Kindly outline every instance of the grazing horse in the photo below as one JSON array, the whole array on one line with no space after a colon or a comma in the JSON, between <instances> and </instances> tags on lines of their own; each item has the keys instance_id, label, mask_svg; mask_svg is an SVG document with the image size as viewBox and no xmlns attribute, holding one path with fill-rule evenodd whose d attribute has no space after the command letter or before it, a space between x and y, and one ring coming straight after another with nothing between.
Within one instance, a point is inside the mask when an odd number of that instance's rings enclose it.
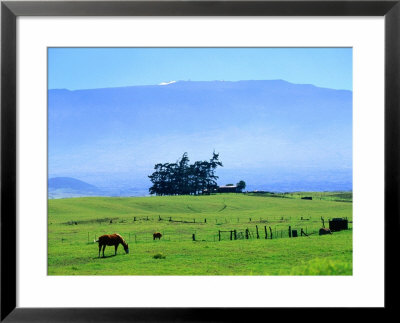
<instances>
[{"instance_id":1,"label":"grazing horse","mask_svg":"<svg viewBox=\"0 0 400 323\"><path fill-rule=\"evenodd\" d=\"M332 234L331 230L327 228L321 228L319 231L319 235L321 235Z\"/></svg>"},{"instance_id":2,"label":"grazing horse","mask_svg":"<svg viewBox=\"0 0 400 323\"><path fill-rule=\"evenodd\" d=\"M129 252L128 244L125 241L119 234L113 234L109 235L104 235L100 236L98 240L94 241L99 243L99 258L100 256L100 252L102 247L103 249L102 253L104 258L104 253L106 245L107 246L115 246L115 256L117 253L117 249L120 243L122 244L126 253L128 254Z\"/></svg>"},{"instance_id":3,"label":"grazing horse","mask_svg":"<svg viewBox=\"0 0 400 323\"><path fill-rule=\"evenodd\" d=\"M153 232L153 239L154 241L157 237L160 241L160 239L162 236L163 235L159 232L155 232L154 234Z\"/></svg>"}]
</instances>

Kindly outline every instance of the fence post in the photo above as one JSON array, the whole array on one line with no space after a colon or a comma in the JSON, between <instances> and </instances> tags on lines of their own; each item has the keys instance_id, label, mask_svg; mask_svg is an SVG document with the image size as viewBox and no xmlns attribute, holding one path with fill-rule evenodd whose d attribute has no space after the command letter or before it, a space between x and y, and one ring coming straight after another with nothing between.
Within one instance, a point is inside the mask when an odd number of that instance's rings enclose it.
<instances>
[{"instance_id":1,"label":"fence post","mask_svg":"<svg viewBox=\"0 0 400 323\"><path fill-rule=\"evenodd\" d=\"M246 228L245 232L246 238L247 239L249 239L249 230Z\"/></svg>"},{"instance_id":2,"label":"fence post","mask_svg":"<svg viewBox=\"0 0 400 323\"><path fill-rule=\"evenodd\" d=\"M267 239L268 235L267 234L267 228L268 227L264 226L265 235L265 239Z\"/></svg>"},{"instance_id":3,"label":"fence post","mask_svg":"<svg viewBox=\"0 0 400 323\"><path fill-rule=\"evenodd\" d=\"M289 238L291 238L291 227L290 225L288 231L289 229Z\"/></svg>"},{"instance_id":4,"label":"fence post","mask_svg":"<svg viewBox=\"0 0 400 323\"><path fill-rule=\"evenodd\" d=\"M134 221L136 221L136 217L134 217Z\"/></svg>"},{"instance_id":5,"label":"fence post","mask_svg":"<svg viewBox=\"0 0 400 323\"><path fill-rule=\"evenodd\" d=\"M218 232L219 240L220 242L221 238L220 230Z\"/></svg>"},{"instance_id":6,"label":"fence post","mask_svg":"<svg viewBox=\"0 0 400 323\"><path fill-rule=\"evenodd\" d=\"M271 227L269 226L270 234L272 240L273 238L273 236Z\"/></svg>"},{"instance_id":7,"label":"fence post","mask_svg":"<svg viewBox=\"0 0 400 323\"><path fill-rule=\"evenodd\" d=\"M205 223L207 223L207 219L205 217L204 222Z\"/></svg>"},{"instance_id":8,"label":"fence post","mask_svg":"<svg viewBox=\"0 0 400 323\"><path fill-rule=\"evenodd\" d=\"M256 231L257 239L259 239L259 234L258 227L256 224Z\"/></svg>"},{"instance_id":9,"label":"fence post","mask_svg":"<svg viewBox=\"0 0 400 323\"><path fill-rule=\"evenodd\" d=\"M237 232L235 228L234 233L234 240L237 240Z\"/></svg>"},{"instance_id":10,"label":"fence post","mask_svg":"<svg viewBox=\"0 0 400 323\"><path fill-rule=\"evenodd\" d=\"M230 240L232 240L233 232L231 229L230 234Z\"/></svg>"},{"instance_id":11,"label":"fence post","mask_svg":"<svg viewBox=\"0 0 400 323\"><path fill-rule=\"evenodd\" d=\"M193 232L192 236L192 240L195 241L195 234Z\"/></svg>"},{"instance_id":12,"label":"fence post","mask_svg":"<svg viewBox=\"0 0 400 323\"><path fill-rule=\"evenodd\" d=\"M321 219L323 228L325 228L324 219L321 215Z\"/></svg>"},{"instance_id":13,"label":"fence post","mask_svg":"<svg viewBox=\"0 0 400 323\"><path fill-rule=\"evenodd\" d=\"M161 218L159 214L159 221L161 221Z\"/></svg>"},{"instance_id":14,"label":"fence post","mask_svg":"<svg viewBox=\"0 0 400 323\"><path fill-rule=\"evenodd\" d=\"M172 221L172 217L169 217L169 221Z\"/></svg>"}]
</instances>

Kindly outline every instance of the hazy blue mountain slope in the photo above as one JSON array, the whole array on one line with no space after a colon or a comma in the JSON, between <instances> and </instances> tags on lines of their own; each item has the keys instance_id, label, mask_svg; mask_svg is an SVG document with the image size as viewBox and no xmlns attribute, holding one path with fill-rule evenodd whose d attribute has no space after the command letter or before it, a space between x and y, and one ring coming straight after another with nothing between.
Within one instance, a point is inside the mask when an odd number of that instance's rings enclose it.
<instances>
[{"instance_id":1,"label":"hazy blue mountain slope","mask_svg":"<svg viewBox=\"0 0 400 323\"><path fill-rule=\"evenodd\" d=\"M241 82L179 82L165 86L137 86L133 87L76 91L54 90L49 92L50 125L58 135L70 137L70 126L75 128L74 136L79 137L84 133L84 140L113 133L117 126L132 133L151 130L154 134L183 133L228 127L239 122L239 126L254 125L263 125L267 122L279 126L292 125L295 121L299 128L310 131L307 127L313 124L314 130L331 124L333 120L351 123L351 109L348 105L352 99L351 92L318 88L311 85L296 85L281 81L246 81ZM59 122L65 126L60 127Z\"/></svg>"},{"instance_id":2,"label":"hazy blue mountain slope","mask_svg":"<svg viewBox=\"0 0 400 323\"><path fill-rule=\"evenodd\" d=\"M253 178L267 184L285 177L285 182L316 182L320 188L322 182L328 183L337 171L339 181L351 187L352 149L352 95L350 91L319 88L312 85L298 85L279 80L270 81L210 82L189 82L181 81L168 85L140 86L76 91L60 90L50 90L48 99L49 107L49 175L78 177L99 186L146 187L150 184L147 178L156 162L174 162L186 150L191 160L208 159L214 149L220 153L224 166L224 181L233 182L237 179ZM324 178L319 178L319 174L326 174Z\"/></svg>"},{"instance_id":3,"label":"hazy blue mountain slope","mask_svg":"<svg viewBox=\"0 0 400 323\"><path fill-rule=\"evenodd\" d=\"M63 198L70 197L93 196L144 196L147 194L147 190L142 189L138 189L132 186L128 189L119 187L105 187L99 188L95 186L75 178L67 177L55 177L48 179L48 194L49 198Z\"/></svg>"},{"instance_id":4,"label":"hazy blue mountain slope","mask_svg":"<svg viewBox=\"0 0 400 323\"><path fill-rule=\"evenodd\" d=\"M87 183L74 178L66 177L57 177L55 178L49 178L48 183L48 188L51 189L62 189L81 190L97 190L97 188L93 185Z\"/></svg>"},{"instance_id":5,"label":"hazy blue mountain slope","mask_svg":"<svg viewBox=\"0 0 400 323\"><path fill-rule=\"evenodd\" d=\"M48 194L50 198L67 197L72 197L94 195L101 195L101 191L95 186L74 178L68 177L57 177L53 178L48 178Z\"/></svg>"}]
</instances>

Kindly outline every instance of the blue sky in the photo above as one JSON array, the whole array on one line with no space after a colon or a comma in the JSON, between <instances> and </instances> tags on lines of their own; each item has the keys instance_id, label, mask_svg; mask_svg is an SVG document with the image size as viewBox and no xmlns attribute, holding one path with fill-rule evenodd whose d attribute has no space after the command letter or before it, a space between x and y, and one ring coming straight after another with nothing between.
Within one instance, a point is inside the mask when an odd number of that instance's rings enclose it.
<instances>
[{"instance_id":1,"label":"blue sky","mask_svg":"<svg viewBox=\"0 0 400 323\"><path fill-rule=\"evenodd\" d=\"M48 48L48 89L88 89L140 85L152 85L164 82L180 80L202 81L223 80L227 81L250 80L265 80L282 79L293 83L308 84L335 89L341 89L352 90L352 48L347 48Z\"/></svg>"}]
</instances>

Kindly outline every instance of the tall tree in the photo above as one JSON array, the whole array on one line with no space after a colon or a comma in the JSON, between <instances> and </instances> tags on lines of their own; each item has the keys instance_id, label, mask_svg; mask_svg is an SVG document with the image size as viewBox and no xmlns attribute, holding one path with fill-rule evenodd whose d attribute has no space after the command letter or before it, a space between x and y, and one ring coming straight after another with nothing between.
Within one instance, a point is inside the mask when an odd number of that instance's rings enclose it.
<instances>
[{"instance_id":1,"label":"tall tree","mask_svg":"<svg viewBox=\"0 0 400 323\"><path fill-rule=\"evenodd\" d=\"M206 185L209 192L213 191L214 189L218 188L217 181L219 177L215 175L215 171L218 166L224 167L221 161L219 161L219 154L215 153L215 150L213 153L213 157L212 157L207 165Z\"/></svg>"},{"instance_id":2,"label":"tall tree","mask_svg":"<svg viewBox=\"0 0 400 323\"><path fill-rule=\"evenodd\" d=\"M237 190L241 192L245 189L246 185L245 181L242 180L238 182L237 185Z\"/></svg>"}]
</instances>

